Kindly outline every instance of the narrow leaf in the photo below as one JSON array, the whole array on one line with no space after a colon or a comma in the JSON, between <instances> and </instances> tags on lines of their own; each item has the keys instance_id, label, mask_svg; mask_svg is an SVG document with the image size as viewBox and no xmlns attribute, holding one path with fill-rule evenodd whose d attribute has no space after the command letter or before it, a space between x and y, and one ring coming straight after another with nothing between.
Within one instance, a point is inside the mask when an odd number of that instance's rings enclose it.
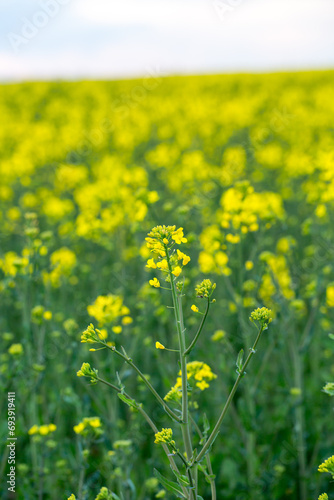
<instances>
[{"instance_id":1,"label":"narrow leaf","mask_svg":"<svg viewBox=\"0 0 334 500\"><path fill-rule=\"evenodd\" d=\"M138 409L138 405L134 399L131 399L125 396L124 394L119 393L117 394L120 399L130 407L137 409Z\"/></svg>"},{"instance_id":2,"label":"narrow leaf","mask_svg":"<svg viewBox=\"0 0 334 500\"><path fill-rule=\"evenodd\" d=\"M157 469L154 469L154 474L158 480L159 480L163 487L169 491L173 492L177 496L180 498L187 498L183 495L181 487L175 482L169 480L165 478L161 475Z\"/></svg>"},{"instance_id":3,"label":"narrow leaf","mask_svg":"<svg viewBox=\"0 0 334 500\"><path fill-rule=\"evenodd\" d=\"M210 424L205 413L204 412L203 418L204 434L207 434L209 432L210 428Z\"/></svg>"},{"instance_id":4,"label":"narrow leaf","mask_svg":"<svg viewBox=\"0 0 334 500\"><path fill-rule=\"evenodd\" d=\"M177 471L176 471L172 469L173 472L181 484L187 487L191 486L190 485L189 480L187 476L183 475Z\"/></svg>"},{"instance_id":5,"label":"narrow leaf","mask_svg":"<svg viewBox=\"0 0 334 500\"><path fill-rule=\"evenodd\" d=\"M243 364L243 357L244 351L245 350L241 349L238 355L236 362L237 369L238 373L241 373L242 368Z\"/></svg>"}]
</instances>

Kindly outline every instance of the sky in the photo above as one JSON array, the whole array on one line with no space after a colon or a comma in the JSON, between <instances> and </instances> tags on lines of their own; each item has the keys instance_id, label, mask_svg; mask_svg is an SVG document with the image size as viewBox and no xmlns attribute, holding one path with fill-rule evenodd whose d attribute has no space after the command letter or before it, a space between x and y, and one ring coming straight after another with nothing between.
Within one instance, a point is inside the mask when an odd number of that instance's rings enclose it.
<instances>
[{"instance_id":1,"label":"sky","mask_svg":"<svg viewBox=\"0 0 334 500\"><path fill-rule=\"evenodd\" d=\"M179 74L239 72L260 72L325 68L334 68L334 0L0 0L0 81L20 81L42 79L111 79L137 76Z\"/></svg>"}]
</instances>

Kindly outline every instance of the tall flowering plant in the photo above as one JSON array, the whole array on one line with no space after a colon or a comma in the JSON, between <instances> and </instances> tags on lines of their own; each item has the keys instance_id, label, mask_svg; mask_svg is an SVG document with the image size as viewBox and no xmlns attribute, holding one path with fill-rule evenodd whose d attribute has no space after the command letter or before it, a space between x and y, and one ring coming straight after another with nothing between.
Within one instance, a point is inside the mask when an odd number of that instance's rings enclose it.
<instances>
[{"instance_id":1,"label":"tall flowering plant","mask_svg":"<svg viewBox=\"0 0 334 500\"><path fill-rule=\"evenodd\" d=\"M102 382L115 391L123 402L139 412L153 431L155 443L161 445L168 459L174 476L172 480L163 476L156 469L155 474L165 489L171 491L176 497L191 500L197 500L203 498L198 494L200 486L198 471L202 473L210 484L212 500L217 498L214 476L210 459L210 450L219 432L220 427L248 365L254 353L263 331L267 329L271 321L271 311L264 307L251 312L250 320L257 326L257 336L245 359L242 349L236 361L237 377L218 419L210 432L211 427L205 416L203 432L190 413L189 393L193 389L205 390L216 377L207 363L189 359L195 346L199 339L208 315L210 307L215 301L212 296L216 287L209 279L205 279L195 287L196 296L204 301L205 309L202 313L195 303L190 309L201 316L197 331L187 344L183 315L182 299L184 292L184 282L180 278L185 266L190 262L190 257L180 250L181 245L187 243L183 230L174 226L157 226L148 233L146 244L153 256L148 259L146 267L160 274L151 278L148 282L152 287L166 289L171 293L178 343L175 349L170 349L157 340L156 349L178 351L179 357L180 369L176 377L176 383L164 397L159 394L148 379L127 353L123 346L119 349L107 340L105 332L98 329L91 323L83 333L80 341L107 349L131 366L156 399L157 403L163 408L170 418L170 427L160 430L152 418L145 410L142 404L126 392L123 384L115 385L100 377L97 369L91 367L89 363L84 363L76 375L89 378L92 383ZM94 347L92 351L99 350Z\"/></svg>"}]
</instances>

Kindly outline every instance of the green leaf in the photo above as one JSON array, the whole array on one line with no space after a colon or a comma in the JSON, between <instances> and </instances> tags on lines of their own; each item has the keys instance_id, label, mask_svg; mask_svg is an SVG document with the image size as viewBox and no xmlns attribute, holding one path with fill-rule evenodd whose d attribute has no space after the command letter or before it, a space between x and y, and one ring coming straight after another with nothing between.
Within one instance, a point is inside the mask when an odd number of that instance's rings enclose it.
<instances>
[{"instance_id":1,"label":"green leaf","mask_svg":"<svg viewBox=\"0 0 334 500\"><path fill-rule=\"evenodd\" d=\"M213 480L214 481L216 476L213 474L208 474L205 476L205 480L210 484Z\"/></svg>"},{"instance_id":2,"label":"green leaf","mask_svg":"<svg viewBox=\"0 0 334 500\"><path fill-rule=\"evenodd\" d=\"M242 370L243 362L243 357L244 351L242 348L239 353L236 361L237 371L240 374Z\"/></svg>"},{"instance_id":3,"label":"green leaf","mask_svg":"<svg viewBox=\"0 0 334 500\"><path fill-rule=\"evenodd\" d=\"M115 500L120 500L120 497L114 493L112 491L111 496L112 494L112 499Z\"/></svg>"},{"instance_id":4,"label":"green leaf","mask_svg":"<svg viewBox=\"0 0 334 500\"><path fill-rule=\"evenodd\" d=\"M127 360L127 361L132 362L132 360L127 354L123 346L121 346L121 349L123 353Z\"/></svg>"},{"instance_id":5,"label":"green leaf","mask_svg":"<svg viewBox=\"0 0 334 500\"><path fill-rule=\"evenodd\" d=\"M116 371L116 375L118 382L120 388L123 394L125 386L123 384L120 378L118 371Z\"/></svg>"},{"instance_id":6,"label":"green leaf","mask_svg":"<svg viewBox=\"0 0 334 500\"><path fill-rule=\"evenodd\" d=\"M157 469L154 469L154 474L158 480L159 480L163 487L169 491L173 492L173 493L180 498L187 498L183 495L181 487L176 483L165 478L161 475Z\"/></svg>"},{"instance_id":7,"label":"green leaf","mask_svg":"<svg viewBox=\"0 0 334 500\"><path fill-rule=\"evenodd\" d=\"M177 471L176 471L172 469L173 472L181 484L187 487L191 486L190 485L189 480L187 476L183 475Z\"/></svg>"},{"instance_id":8,"label":"green leaf","mask_svg":"<svg viewBox=\"0 0 334 500\"><path fill-rule=\"evenodd\" d=\"M138 409L138 405L135 400L127 397L123 394L119 393L117 394L120 399L130 407L131 407L137 410Z\"/></svg>"},{"instance_id":9,"label":"green leaf","mask_svg":"<svg viewBox=\"0 0 334 500\"><path fill-rule=\"evenodd\" d=\"M198 466L198 470L204 473L205 474L207 474L207 468L205 464L201 463L199 463Z\"/></svg>"},{"instance_id":10,"label":"green leaf","mask_svg":"<svg viewBox=\"0 0 334 500\"><path fill-rule=\"evenodd\" d=\"M210 428L210 424L205 413L204 412L203 418L204 434L208 435L206 434L209 432Z\"/></svg>"},{"instance_id":11,"label":"green leaf","mask_svg":"<svg viewBox=\"0 0 334 500\"><path fill-rule=\"evenodd\" d=\"M333 340L334 340L334 334L330 333L329 335L328 333L329 338Z\"/></svg>"},{"instance_id":12,"label":"green leaf","mask_svg":"<svg viewBox=\"0 0 334 500\"><path fill-rule=\"evenodd\" d=\"M203 419L203 436L200 441L201 446L202 445L206 442L207 438L210 428L210 424L205 413L204 412Z\"/></svg>"}]
</instances>

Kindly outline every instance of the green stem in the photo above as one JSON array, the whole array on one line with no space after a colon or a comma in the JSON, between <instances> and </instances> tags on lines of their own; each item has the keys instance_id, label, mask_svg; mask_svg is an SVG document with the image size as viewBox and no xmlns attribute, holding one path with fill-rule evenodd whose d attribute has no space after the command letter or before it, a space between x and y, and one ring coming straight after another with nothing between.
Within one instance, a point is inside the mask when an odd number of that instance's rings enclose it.
<instances>
[{"instance_id":1,"label":"green stem","mask_svg":"<svg viewBox=\"0 0 334 500\"><path fill-rule=\"evenodd\" d=\"M135 370L148 388L155 397L160 404L169 415L172 419L180 423L181 423L181 419L172 411L164 400L160 396L145 376L141 371L132 361L127 355L125 355L116 349L105 344L103 345L120 357Z\"/></svg>"},{"instance_id":2,"label":"green stem","mask_svg":"<svg viewBox=\"0 0 334 500\"><path fill-rule=\"evenodd\" d=\"M181 297L178 297L177 301L180 329L180 349L182 380L182 430L185 443L186 451L188 460L191 460L193 454L190 435L190 431L188 413L188 390L187 371L185 349L184 327L182 310Z\"/></svg>"},{"instance_id":3,"label":"green stem","mask_svg":"<svg viewBox=\"0 0 334 500\"><path fill-rule=\"evenodd\" d=\"M209 311L210 303L210 298L208 298L206 309L206 310L203 316L201 323L197 332L193 340L189 346L185 351L184 354L185 356L189 355L192 350L194 347L200 335L207 317Z\"/></svg>"},{"instance_id":4,"label":"green stem","mask_svg":"<svg viewBox=\"0 0 334 500\"><path fill-rule=\"evenodd\" d=\"M189 463L188 463L180 452L180 451L175 449L175 452L179 458L180 458L184 465L186 469L186 473L187 473L189 479L189 483L191 490L195 491L195 488L192 475L189 467ZM196 497L194 498L197 498L197 494L196 492Z\"/></svg>"},{"instance_id":5,"label":"green stem","mask_svg":"<svg viewBox=\"0 0 334 500\"><path fill-rule=\"evenodd\" d=\"M80 442L81 441L78 441L78 445L80 454L80 463L81 461L80 470L79 480L78 489L78 500L84 500L82 499L83 495L83 491L85 476L86 469L85 466L82 453L82 446Z\"/></svg>"},{"instance_id":6,"label":"green stem","mask_svg":"<svg viewBox=\"0 0 334 500\"><path fill-rule=\"evenodd\" d=\"M179 344L181 372L182 388L182 421L181 426L182 434L188 461L192 459L193 453L192 448L188 415L188 395L187 368L186 364L184 328L183 319L181 297L178 297L177 294L169 255L167 247L165 247L166 256L167 260L171 287L174 310L177 331ZM192 497L196 494L192 489Z\"/></svg>"},{"instance_id":7,"label":"green stem","mask_svg":"<svg viewBox=\"0 0 334 500\"><path fill-rule=\"evenodd\" d=\"M215 439L219 431L219 429L230 405L232 401L239 384L244 375L245 369L246 369L251 358L255 352L255 349L263 331L262 325L258 332L258 334L252 348L250 350L247 358L239 373L234 385L227 400L219 418L211 434L196 459L196 462L200 462L207 452Z\"/></svg>"},{"instance_id":8,"label":"green stem","mask_svg":"<svg viewBox=\"0 0 334 500\"><path fill-rule=\"evenodd\" d=\"M210 482L211 492L211 500L216 500L216 491L215 480L212 478L213 472L210 456L208 452L205 457L207 465L208 471L211 477L208 478L209 482ZM203 434L200 429L196 422L190 414L190 420L191 420L200 439L201 441L203 438Z\"/></svg>"},{"instance_id":9,"label":"green stem","mask_svg":"<svg viewBox=\"0 0 334 500\"><path fill-rule=\"evenodd\" d=\"M140 404L136 404L137 409L144 418L155 434L158 432L158 428L156 427L154 423L146 412ZM165 443L162 443L162 446L167 457L170 463L171 468L180 475L180 472L172 456L168 447ZM97 380L108 386L117 392L122 394L122 390L116 386L97 376ZM188 496L188 491L184 486L180 484L183 492L186 497ZM127 393L123 392L124 396L130 399L133 399Z\"/></svg>"},{"instance_id":10,"label":"green stem","mask_svg":"<svg viewBox=\"0 0 334 500\"><path fill-rule=\"evenodd\" d=\"M295 431L297 435L297 441L298 445L297 448L299 468L299 476L300 496L301 500L307 500L306 469L306 459L305 429L305 419L303 405L300 403L295 410ZM301 353L298 351L297 340L293 330L292 339L290 343L290 348L292 352L294 373L294 383L302 392L303 388L303 372L301 357Z\"/></svg>"}]
</instances>

